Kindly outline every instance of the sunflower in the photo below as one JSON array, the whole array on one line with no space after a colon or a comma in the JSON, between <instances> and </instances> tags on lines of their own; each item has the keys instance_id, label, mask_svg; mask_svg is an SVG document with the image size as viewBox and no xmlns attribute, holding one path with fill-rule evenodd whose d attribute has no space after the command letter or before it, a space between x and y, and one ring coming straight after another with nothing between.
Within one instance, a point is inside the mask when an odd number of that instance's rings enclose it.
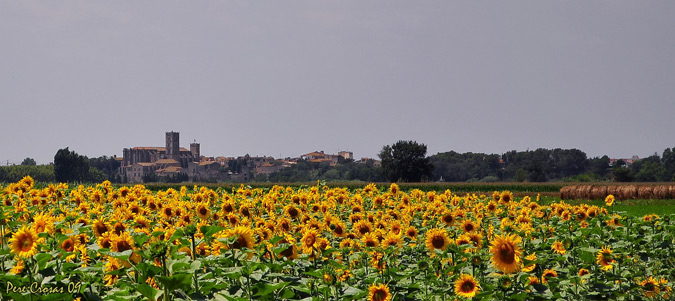
<instances>
[{"instance_id":1,"label":"sunflower","mask_svg":"<svg viewBox=\"0 0 675 301\"><path fill-rule=\"evenodd\" d=\"M576 220L580 222L583 221L585 221L588 216L586 212L587 211L582 208L581 208L576 211L575 216Z\"/></svg>"},{"instance_id":2,"label":"sunflower","mask_svg":"<svg viewBox=\"0 0 675 301\"><path fill-rule=\"evenodd\" d=\"M392 183L390 186L389 192L393 195L396 195L399 191L399 187L396 183Z\"/></svg>"},{"instance_id":3,"label":"sunflower","mask_svg":"<svg viewBox=\"0 0 675 301\"><path fill-rule=\"evenodd\" d=\"M594 206L592 206L587 210L587 214L589 218L595 218L598 214L598 207Z\"/></svg>"},{"instance_id":4,"label":"sunflower","mask_svg":"<svg viewBox=\"0 0 675 301\"><path fill-rule=\"evenodd\" d=\"M283 256L289 259L296 259L298 258L298 254L297 247L295 244L295 240L292 236L288 235L286 235L283 239L278 242L278 244L290 244L287 248L277 254L280 256Z\"/></svg>"},{"instance_id":5,"label":"sunflower","mask_svg":"<svg viewBox=\"0 0 675 301\"><path fill-rule=\"evenodd\" d=\"M237 215L233 213L229 213L226 217L226 218L230 225L234 227L238 226L240 221L239 222L239 218Z\"/></svg>"},{"instance_id":6,"label":"sunflower","mask_svg":"<svg viewBox=\"0 0 675 301\"><path fill-rule=\"evenodd\" d=\"M308 254L312 254L314 249L316 248L316 244L318 240L319 236L319 232L313 229L309 229L307 230L306 230L301 239L301 246L303 253Z\"/></svg>"},{"instance_id":7,"label":"sunflower","mask_svg":"<svg viewBox=\"0 0 675 301\"><path fill-rule=\"evenodd\" d=\"M596 258L596 263L600 264L602 268L602 270L606 271L612 269L613 267L614 260L611 255L612 251L610 247L608 246L603 246L601 250L600 251L599 250Z\"/></svg>"},{"instance_id":8,"label":"sunflower","mask_svg":"<svg viewBox=\"0 0 675 301\"><path fill-rule=\"evenodd\" d=\"M291 222L288 218L284 217L282 217L277 220L278 225L278 229L279 229L284 232L290 232L292 228L291 223Z\"/></svg>"},{"instance_id":9,"label":"sunflower","mask_svg":"<svg viewBox=\"0 0 675 301\"><path fill-rule=\"evenodd\" d=\"M441 217L441 221L447 226L451 226L453 225L455 221L455 217L452 211L450 210L446 210Z\"/></svg>"},{"instance_id":10,"label":"sunflower","mask_svg":"<svg viewBox=\"0 0 675 301\"><path fill-rule=\"evenodd\" d=\"M540 284L540 281L538 277L534 276L529 276L528 279L528 285L532 286L533 285Z\"/></svg>"},{"instance_id":11,"label":"sunflower","mask_svg":"<svg viewBox=\"0 0 675 301\"><path fill-rule=\"evenodd\" d=\"M385 284L382 284L378 285L372 284L369 288L369 295L367 300L370 301L390 301L392 297L389 291L389 287Z\"/></svg>"},{"instance_id":12,"label":"sunflower","mask_svg":"<svg viewBox=\"0 0 675 301\"><path fill-rule=\"evenodd\" d=\"M198 217L203 220L207 219L211 216L211 212L206 203L200 203L197 207L196 212Z\"/></svg>"},{"instance_id":13,"label":"sunflower","mask_svg":"<svg viewBox=\"0 0 675 301\"><path fill-rule=\"evenodd\" d=\"M73 252L73 251L75 247L75 243L72 238L69 237L62 242L60 246L61 248L62 249L67 252Z\"/></svg>"},{"instance_id":14,"label":"sunflower","mask_svg":"<svg viewBox=\"0 0 675 301\"><path fill-rule=\"evenodd\" d=\"M169 220L173 217L177 215L177 213L175 209L170 206L166 206L168 207L163 207L161 211L161 214L164 219Z\"/></svg>"},{"instance_id":15,"label":"sunflower","mask_svg":"<svg viewBox=\"0 0 675 301\"><path fill-rule=\"evenodd\" d=\"M37 253L38 239L37 234L31 229L24 225L24 226L15 233L9 241L9 243L11 246L11 252L16 254L19 258L26 258L31 256Z\"/></svg>"},{"instance_id":16,"label":"sunflower","mask_svg":"<svg viewBox=\"0 0 675 301\"><path fill-rule=\"evenodd\" d=\"M606 223L607 225L614 228L615 227L623 226L621 223L621 217L617 215L613 215L611 219L607 220Z\"/></svg>"},{"instance_id":17,"label":"sunflower","mask_svg":"<svg viewBox=\"0 0 675 301\"><path fill-rule=\"evenodd\" d=\"M310 228L316 230L320 233L323 231L323 227L322 223L313 218L312 218L306 222L305 225L306 228Z\"/></svg>"},{"instance_id":18,"label":"sunflower","mask_svg":"<svg viewBox=\"0 0 675 301\"><path fill-rule=\"evenodd\" d=\"M547 284L550 279L558 277L558 275L556 271L551 269L545 269L542 275L542 282L543 284Z\"/></svg>"},{"instance_id":19,"label":"sunflower","mask_svg":"<svg viewBox=\"0 0 675 301\"><path fill-rule=\"evenodd\" d=\"M33 216L33 222L31 226L32 230L37 233L45 233L54 234L55 227L54 224L54 219L49 215L45 213L41 213Z\"/></svg>"},{"instance_id":20,"label":"sunflower","mask_svg":"<svg viewBox=\"0 0 675 301\"><path fill-rule=\"evenodd\" d=\"M389 231L394 234L397 235L401 235L403 230L402 229L401 221L395 220L389 222Z\"/></svg>"},{"instance_id":21,"label":"sunflower","mask_svg":"<svg viewBox=\"0 0 675 301\"><path fill-rule=\"evenodd\" d=\"M289 204L290 205L285 206L284 211L290 218L294 219L298 219L302 213L301 211L294 206Z\"/></svg>"},{"instance_id":22,"label":"sunflower","mask_svg":"<svg viewBox=\"0 0 675 301\"><path fill-rule=\"evenodd\" d=\"M126 230L126 228L124 224L120 222L116 222L113 226L113 232L117 235L122 235L120 234Z\"/></svg>"},{"instance_id":23,"label":"sunflower","mask_svg":"<svg viewBox=\"0 0 675 301\"><path fill-rule=\"evenodd\" d=\"M495 212L497 209L497 203L495 201L491 201L487 204L486 208L488 212Z\"/></svg>"},{"instance_id":24,"label":"sunflower","mask_svg":"<svg viewBox=\"0 0 675 301\"><path fill-rule=\"evenodd\" d=\"M500 200L500 193L498 191L494 191L492 195L492 200L496 202Z\"/></svg>"},{"instance_id":25,"label":"sunflower","mask_svg":"<svg viewBox=\"0 0 675 301\"><path fill-rule=\"evenodd\" d=\"M149 229L150 227L150 220L141 215L139 215L134 219L134 223L136 224L135 228L138 229Z\"/></svg>"},{"instance_id":26,"label":"sunflower","mask_svg":"<svg viewBox=\"0 0 675 301\"><path fill-rule=\"evenodd\" d=\"M469 219L465 219L462 223L462 225L461 226L465 233L467 233L472 232L477 230L477 227L475 223Z\"/></svg>"},{"instance_id":27,"label":"sunflower","mask_svg":"<svg viewBox=\"0 0 675 301\"><path fill-rule=\"evenodd\" d=\"M588 269L582 268L578 270L578 276L581 276L579 277L590 274L590 271Z\"/></svg>"},{"instance_id":28,"label":"sunflower","mask_svg":"<svg viewBox=\"0 0 675 301\"><path fill-rule=\"evenodd\" d=\"M105 222L101 219L96 219L93 223L92 227L94 234L98 237L99 237L111 230L109 229L112 227L107 223Z\"/></svg>"},{"instance_id":29,"label":"sunflower","mask_svg":"<svg viewBox=\"0 0 675 301\"><path fill-rule=\"evenodd\" d=\"M105 283L106 286L111 286L115 284L118 280L120 276L115 274L108 274L111 272L122 268L122 264L121 264L120 260L117 259L113 257L108 257L108 261L106 263L104 267L106 274L103 279Z\"/></svg>"},{"instance_id":30,"label":"sunflower","mask_svg":"<svg viewBox=\"0 0 675 301\"><path fill-rule=\"evenodd\" d=\"M499 202L503 204L507 204L511 201L513 200L513 194L509 191L503 191L499 196Z\"/></svg>"},{"instance_id":31,"label":"sunflower","mask_svg":"<svg viewBox=\"0 0 675 301\"><path fill-rule=\"evenodd\" d=\"M520 268L521 259L520 259L522 252L519 245L522 241L521 237L514 234L509 235L496 236L492 242L490 248L490 252L493 254L491 259L494 266L499 270L505 273L512 273L518 271Z\"/></svg>"},{"instance_id":32,"label":"sunflower","mask_svg":"<svg viewBox=\"0 0 675 301\"><path fill-rule=\"evenodd\" d=\"M20 274L23 270L25 266L25 264L23 260L19 258L15 258L16 262L14 266L10 269L10 273L16 275Z\"/></svg>"},{"instance_id":33,"label":"sunflower","mask_svg":"<svg viewBox=\"0 0 675 301\"><path fill-rule=\"evenodd\" d=\"M446 229L436 228L428 231L425 236L425 244L427 248L432 254L437 250L445 250L448 246L450 244L450 240L448 236Z\"/></svg>"},{"instance_id":34,"label":"sunflower","mask_svg":"<svg viewBox=\"0 0 675 301\"><path fill-rule=\"evenodd\" d=\"M240 206L239 213L243 216L249 218L249 219L252 218L251 207L250 205L246 204Z\"/></svg>"},{"instance_id":35,"label":"sunflower","mask_svg":"<svg viewBox=\"0 0 675 301\"><path fill-rule=\"evenodd\" d=\"M117 252L123 252L127 250L131 250L133 247L133 241L131 237L128 232L122 232L122 234L120 235L114 235L111 239L111 243L112 251Z\"/></svg>"},{"instance_id":36,"label":"sunflower","mask_svg":"<svg viewBox=\"0 0 675 301\"><path fill-rule=\"evenodd\" d=\"M346 233L345 228L345 224L341 221L340 220L333 222L331 225L332 231L334 236L340 237L344 237Z\"/></svg>"},{"instance_id":37,"label":"sunflower","mask_svg":"<svg viewBox=\"0 0 675 301\"><path fill-rule=\"evenodd\" d=\"M605 198L605 202L606 206L612 206L615 200L615 197L614 196L610 194L611 195L609 195Z\"/></svg>"},{"instance_id":38,"label":"sunflower","mask_svg":"<svg viewBox=\"0 0 675 301\"><path fill-rule=\"evenodd\" d=\"M247 227L241 226L237 226L233 229L227 230L225 233L225 237L236 237L236 239L233 243L228 246L228 248L233 249L240 249L244 248L253 249L254 245L254 231Z\"/></svg>"},{"instance_id":39,"label":"sunflower","mask_svg":"<svg viewBox=\"0 0 675 301\"><path fill-rule=\"evenodd\" d=\"M385 253L376 251L371 253L370 263L372 267L380 271L381 273L386 267L386 260L384 260L384 254Z\"/></svg>"},{"instance_id":40,"label":"sunflower","mask_svg":"<svg viewBox=\"0 0 675 301\"><path fill-rule=\"evenodd\" d=\"M462 234L455 240L455 244L456 244L459 246L468 245L471 243L471 239L468 235L464 234ZM469 251L468 249L465 251Z\"/></svg>"},{"instance_id":41,"label":"sunflower","mask_svg":"<svg viewBox=\"0 0 675 301\"><path fill-rule=\"evenodd\" d=\"M412 240L417 240L418 232L418 231L415 227L411 225L406 230L405 235Z\"/></svg>"},{"instance_id":42,"label":"sunflower","mask_svg":"<svg viewBox=\"0 0 675 301\"><path fill-rule=\"evenodd\" d=\"M469 298L474 297L479 290L479 286L478 282L474 279L472 275L466 274L461 274L459 278L455 281L454 286L455 295L456 294L462 297Z\"/></svg>"},{"instance_id":43,"label":"sunflower","mask_svg":"<svg viewBox=\"0 0 675 301\"><path fill-rule=\"evenodd\" d=\"M384 248L392 247L397 250L401 243L401 238L400 236L390 232L386 236L382 242L382 244Z\"/></svg>"},{"instance_id":44,"label":"sunflower","mask_svg":"<svg viewBox=\"0 0 675 301\"><path fill-rule=\"evenodd\" d=\"M356 233L362 236L372 231L372 226L370 222L366 220L361 220L354 224L353 229Z\"/></svg>"},{"instance_id":45,"label":"sunflower","mask_svg":"<svg viewBox=\"0 0 675 301\"><path fill-rule=\"evenodd\" d=\"M558 241L556 241L552 244L551 249L553 250L557 253L561 255L564 255L566 252L565 248L562 242Z\"/></svg>"},{"instance_id":46,"label":"sunflower","mask_svg":"<svg viewBox=\"0 0 675 301\"><path fill-rule=\"evenodd\" d=\"M361 240L366 247L372 247L370 248L378 247L380 243L380 242L376 235L371 232L364 234Z\"/></svg>"},{"instance_id":47,"label":"sunflower","mask_svg":"<svg viewBox=\"0 0 675 301\"><path fill-rule=\"evenodd\" d=\"M536 263L531 263L533 264L523 267L522 270L524 272L532 272L536 267ZM535 253L533 253L525 257L525 260L531 261L535 261L537 258Z\"/></svg>"},{"instance_id":48,"label":"sunflower","mask_svg":"<svg viewBox=\"0 0 675 301\"><path fill-rule=\"evenodd\" d=\"M650 277L650 278L643 281L639 283L642 287L643 292L647 298L653 298L660 293L660 289L658 281L651 276Z\"/></svg>"},{"instance_id":49,"label":"sunflower","mask_svg":"<svg viewBox=\"0 0 675 301\"><path fill-rule=\"evenodd\" d=\"M97 237L97 243L101 249L102 248L110 249L112 245L112 241L110 236L111 236L109 232L107 232L102 235Z\"/></svg>"},{"instance_id":50,"label":"sunflower","mask_svg":"<svg viewBox=\"0 0 675 301\"><path fill-rule=\"evenodd\" d=\"M340 242L339 247L345 249L345 248L350 249L350 253L353 251L357 251L361 248L360 247L357 241L352 240L354 239L346 238Z\"/></svg>"},{"instance_id":51,"label":"sunflower","mask_svg":"<svg viewBox=\"0 0 675 301\"><path fill-rule=\"evenodd\" d=\"M210 254L209 245L204 242L202 242L202 243L197 246L196 245L195 251L196 255L205 256L211 255Z\"/></svg>"}]
</instances>

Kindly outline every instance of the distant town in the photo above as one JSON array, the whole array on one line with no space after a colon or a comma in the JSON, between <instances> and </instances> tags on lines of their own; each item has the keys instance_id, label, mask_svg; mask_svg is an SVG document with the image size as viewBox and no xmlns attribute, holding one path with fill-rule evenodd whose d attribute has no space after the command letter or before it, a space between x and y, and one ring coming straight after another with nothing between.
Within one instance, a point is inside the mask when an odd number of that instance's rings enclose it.
<instances>
[{"instance_id":1,"label":"distant town","mask_svg":"<svg viewBox=\"0 0 675 301\"><path fill-rule=\"evenodd\" d=\"M180 132L166 132L166 143L164 147L135 147L123 149L123 157L114 157L120 164L119 174L123 182L135 183L157 181L162 179L179 180L198 182L227 181L244 182L254 179L258 175L269 175L294 165L301 159L313 163L324 163L334 167L340 160L354 160L356 164L368 162L379 167L380 161L369 158L354 159L353 153L349 151L340 151L336 154L327 154L323 150L310 152L294 158L276 159L270 156L256 157L249 156L229 157L222 156L212 157L202 156L200 152L200 144L196 142L190 143L189 150L180 146Z\"/></svg>"},{"instance_id":2,"label":"distant town","mask_svg":"<svg viewBox=\"0 0 675 301\"><path fill-rule=\"evenodd\" d=\"M122 156L105 156L90 158L67 148L57 150L53 163L38 166L33 158L26 158L19 164L0 166L0 183L18 181L28 174L42 182L78 182L90 183L108 180L115 183L194 182L304 182L320 180L334 181L393 182L542 182L555 181L578 182L654 182L675 181L675 148L666 148L660 156L657 152L645 158L634 156L630 158L589 157L579 149L551 149L539 148L535 150L518 151L514 150L499 154L444 152L428 155L426 145L411 141L399 141L391 145L385 145L378 154L378 159L360 157L356 159L352 151L338 150L336 154L322 150L313 150L295 157L280 158L243 155L235 157L217 156L203 156L200 151L201 145L195 140L188 147L181 147L179 132L165 132L165 146L136 146L122 149Z\"/></svg>"}]
</instances>

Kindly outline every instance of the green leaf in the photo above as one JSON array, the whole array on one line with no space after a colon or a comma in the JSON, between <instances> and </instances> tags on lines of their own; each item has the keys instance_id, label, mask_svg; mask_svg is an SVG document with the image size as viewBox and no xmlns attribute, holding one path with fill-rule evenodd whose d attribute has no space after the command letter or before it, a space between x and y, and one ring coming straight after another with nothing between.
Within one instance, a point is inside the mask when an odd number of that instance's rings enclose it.
<instances>
[{"instance_id":1,"label":"green leaf","mask_svg":"<svg viewBox=\"0 0 675 301\"><path fill-rule=\"evenodd\" d=\"M227 229L224 227L214 225L212 226L202 226L200 229L201 233L205 234L204 235L204 239L208 241L210 241L212 236L217 233L221 231Z\"/></svg>"},{"instance_id":2,"label":"green leaf","mask_svg":"<svg viewBox=\"0 0 675 301\"><path fill-rule=\"evenodd\" d=\"M155 277L159 282L163 284L167 291L172 291L180 288L189 287L191 284L191 275L187 274L177 274L167 277L161 276Z\"/></svg>"},{"instance_id":3,"label":"green leaf","mask_svg":"<svg viewBox=\"0 0 675 301\"><path fill-rule=\"evenodd\" d=\"M168 242L172 242L176 239L178 239L184 236L182 229L177 229L169 239Z\"/></svg>"},{"instance_id":4,"label":"green leaf","mask_svg":"<svg viewBox=\"0 0 675 301\"><path fill-rule=\"evenodd\" d=\"M348 296L355 296L365 291L355 288L351 286L347 286L347 288L343 291L343 295Z\"/></svg>"},{"instance_id":5,"label":"green leaf","mask_svg":"<svg viewBox=\"0 0 675 301\"><path fill-rule=\"evenodd\" d=\"M137 235L133 235L132 237L136 246L143 246L145 243L150 237L144 234L141 234Z\"/></svg>"},{"instance_id":6,"label":"green leaf","mask_svg":"<svg viewBox=\"0 0 675 301\"><path fill-rule=\"evenodd\" d=\"M294 297L295 295L295 293L290 289L283 289L281 294L281 298L284 299L289 299Z\"/></svg>"},{"instance_id":7,"label":"green leaf","mask_svg":"<svg viewBox=\"0 0 675 301\"><path fill-rule=\"evenodd\" d=\"M289 284L288 282L284 282L273 285L271 285L264 283L260 283L260 282L255 285L255 289L257 292L253 295L260 296L265 296L279 289L283 288Z\"/></svg>"},{"instance_id":8,"label":"green leaf","mask_svg":"<svg viewBox=\"0 0 675 301\"><path fill-rule=\"evenodd\" d=\"M48 253L40 253L34 256L38 264L38 269L41 270L45 268L48 262L48 261L52 259L52 255Z\"/></svg>"},{"instance_id":9,"label":"green leaf","mask_svg":"<svg viewBox=\"0 0 675 301\"><path fill-rule=\"evenodd\" d=\"M151 300L157 300L162 293L162 291L156 289L144 283L143 283L136 286L135 289L139 292L145 297L150 299Z\"/></svg>"}]
</instances>

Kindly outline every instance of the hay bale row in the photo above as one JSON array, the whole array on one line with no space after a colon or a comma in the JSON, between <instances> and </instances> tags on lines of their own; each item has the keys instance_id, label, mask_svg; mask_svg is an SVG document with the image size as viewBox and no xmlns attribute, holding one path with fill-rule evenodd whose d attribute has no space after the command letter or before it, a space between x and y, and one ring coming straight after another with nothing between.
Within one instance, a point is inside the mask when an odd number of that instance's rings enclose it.
<instances>
[{"instance_id":1,"label":"hay bale row","mask_svg":"<svg viewBox=\"0 0 675 301\"><path fill-rule=\"evenodd\" d=\"M653 192L653 198L656 199L666 199L671 198L669 191L670 191L670 186L666 185L659 185L654 187Z\"/></svg>"},{"instance_id":2,"label":"hay bale row","mask_svg":"<svg viewBox=\"0 0 675 301\"><path fill-rule=\"evenodd\" d=\"M635 199L675 199L675 185L590 185L569 185L561 188L560 193L561 199L603 199L610 194L615 196L615 198L620 200Z\"/></svg>"},{"instance_id":3,"label":"hay bale row","mask_svg":"<svg viewBox=\"0 0 675 301\"><path fill-rule=\"evenodd\" d=\"M637 199L638 197L638 187L634 185L623 185L618 188L618 196L614 196L617 198L621 200L633 199Z\"/></svg>"}]
</instances>

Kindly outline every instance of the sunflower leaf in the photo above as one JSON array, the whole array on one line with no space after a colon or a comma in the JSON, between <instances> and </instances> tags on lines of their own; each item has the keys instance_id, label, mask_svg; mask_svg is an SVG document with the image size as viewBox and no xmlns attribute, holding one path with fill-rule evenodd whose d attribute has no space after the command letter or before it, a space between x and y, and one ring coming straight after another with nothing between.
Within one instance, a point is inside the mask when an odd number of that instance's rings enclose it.
<instances>
[{"instance_id":1,"label":"sunflower leaf","mask_svg":"<svg viewBox=\"0 0 675 301\"><path fill-rule=\"evenodd\" d=\"M191 275L187 274L175 274L169 277L159 276L156 278L159 282L163 284L167 291L173 291L180 288L189 287L192 281Z\"/></svg>"},{"instance_id":2,"label":"sunflower leaf","mask_svg":"<svg viewBox=\"0 0 675 301\"><path fill-rule=\"evenodd\" d=\"M201 233L205 234L204 235L204 240L209 241L210 241L213 235L221 231L227 229L224 227L218 226L212 225L214 226L202 226L200 229Z\"/></svg>"}]
</instances>

